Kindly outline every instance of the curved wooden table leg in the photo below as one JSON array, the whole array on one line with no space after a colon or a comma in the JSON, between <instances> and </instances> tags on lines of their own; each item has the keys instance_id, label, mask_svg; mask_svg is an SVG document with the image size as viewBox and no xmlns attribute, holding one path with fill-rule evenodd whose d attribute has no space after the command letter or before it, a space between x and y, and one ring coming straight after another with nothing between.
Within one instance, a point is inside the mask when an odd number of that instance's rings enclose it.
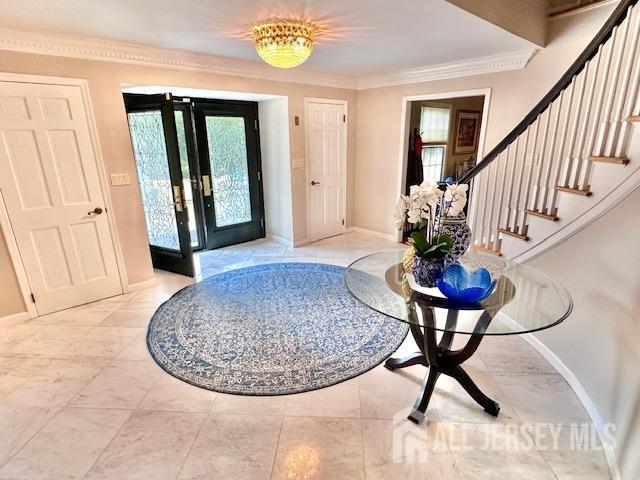
<instances>
[{"instance_id":1,"label":"curved wooden table leg","mask_svg":"<svg viewBox=\"0 0 640 480\"><path fill-rule=\"evenodd\" d=\"M390 358L386 360L385 365L386 369L393 370L403 368L415 365L429 366L426 358L422 352L417 352L410 355L404 357L396 358Z\"/></svg>"},{"instance_id":2,"label":"curved wooden table leg","mask_svg":"<svg viewBox=\"0 0 640 480\"><path fill-rule=\"evenodd\" d=\"M461 366L455 366L450 372L446 372L446 374L456 379L469 395L480 405L484 408L485 412L497 417L500 409L499 404L485 395L478 387L464 370Z\"/></svg>"},{"instance_id":3,"label":"curved wooden table leg","mask_svg":"<svg viewBox=\"0 0 640 480\"><path fill-rule=\"evenodd\" d=\"M422 384L421 391L417 399L412 412L411 412L407 418L417 424L421 424L424 419L425 415L424 415L434 390L436 382L440 374L438 370L434 368L430 368Z\"/></svg>"}]
</instances>

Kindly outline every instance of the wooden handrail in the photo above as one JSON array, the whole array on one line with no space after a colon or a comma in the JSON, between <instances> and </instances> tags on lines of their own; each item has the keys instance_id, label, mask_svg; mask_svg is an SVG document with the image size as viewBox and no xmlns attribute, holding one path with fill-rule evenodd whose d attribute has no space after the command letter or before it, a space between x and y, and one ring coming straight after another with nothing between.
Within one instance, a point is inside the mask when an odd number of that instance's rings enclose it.
<instances>
[{"instance_id":1,"label":"wooden handrail","mask_svg":"<svg viewBox=\"0 0 640 480\"><path fill-rule=\"evenodd\" d=\"M636 4L638 0L622 0L600 30L590 43L562 77L547 94L515 128L480 161L459 180L460 183L467 183L477 175L493 161L531 125L571 83L576 76L582 72L586 65L597 53L599 49L611 36L615 28L621 24L627 16L628 9Z\"/></svg>"}]
</instances>

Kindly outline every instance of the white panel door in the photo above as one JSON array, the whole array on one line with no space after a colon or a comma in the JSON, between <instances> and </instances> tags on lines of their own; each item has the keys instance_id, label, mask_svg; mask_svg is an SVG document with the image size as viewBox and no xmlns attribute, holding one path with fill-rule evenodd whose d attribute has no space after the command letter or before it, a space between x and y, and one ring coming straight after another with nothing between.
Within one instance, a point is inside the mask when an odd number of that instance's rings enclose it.
<instances>
[{"instance_id":1,"label":"white panel door","mask_svg":"<svg viewBox=\"0 0 640 480\"><path fill-rule=\"evenodd\" d=\"M0 82L0 188L30 287L35 299L36 309L40 315L122 293L118 269L93 149L80 87L24 83Z\"/></svg>"},{"instance_id":2,"label":"white panel door","mask_svg":"<svg viewBox=\"0 0 640 480\"><path fill-rule=\"evenodd\" d=\"M310 240L317 240L345 232L345 204L346 147L345 143L346 119L346 105L308 101L306 105L306 113L305 117L308 164L308 174L309 232Z\"/></svg>"}]
</instances>

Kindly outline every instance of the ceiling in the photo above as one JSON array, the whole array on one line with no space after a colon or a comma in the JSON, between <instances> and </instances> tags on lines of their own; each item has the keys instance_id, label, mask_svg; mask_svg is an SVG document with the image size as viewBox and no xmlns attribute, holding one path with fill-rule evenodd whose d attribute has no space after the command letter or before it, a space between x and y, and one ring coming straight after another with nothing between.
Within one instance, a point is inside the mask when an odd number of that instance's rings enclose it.
<instances>
[{"instance_id":1,"label":"ceiling","mask_svg":"<svg viewBox=\"0 0 640 480\"><path fill-rule=\"evenodd\" d=\"M251 23L275 17L305 17L320 25L322 30L317 39L315 51L303 68L308 70L357 77L460 61L530 49L533 44L443 0L298 0L183 0L179 2L172 0L47 0L45 9L42 0L12 0L3 2L0 28L32 32L113 40L259 62L248 33Z\"/></svg>"}]
</instances>

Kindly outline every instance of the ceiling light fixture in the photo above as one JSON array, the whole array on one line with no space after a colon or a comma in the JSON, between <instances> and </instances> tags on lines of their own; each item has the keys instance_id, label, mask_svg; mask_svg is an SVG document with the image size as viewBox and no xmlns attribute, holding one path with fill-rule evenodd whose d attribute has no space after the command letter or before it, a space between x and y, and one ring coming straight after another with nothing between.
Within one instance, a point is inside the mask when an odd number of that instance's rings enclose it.
<instances>
[{"instance_id":1,"label":"ceiling light fixture","mask_svg":"<svg viewBox=\"0 0 640 480\"><path fill-rule=\"evenodd\" d=\"M311 24L295 20L275 20L256 25L252 27L256 50L259 56L268 64L278 68L292 68L298 66L307 60L313 49L314 38L316 31L315 27Z\"/></svg>"}]
</instances>

